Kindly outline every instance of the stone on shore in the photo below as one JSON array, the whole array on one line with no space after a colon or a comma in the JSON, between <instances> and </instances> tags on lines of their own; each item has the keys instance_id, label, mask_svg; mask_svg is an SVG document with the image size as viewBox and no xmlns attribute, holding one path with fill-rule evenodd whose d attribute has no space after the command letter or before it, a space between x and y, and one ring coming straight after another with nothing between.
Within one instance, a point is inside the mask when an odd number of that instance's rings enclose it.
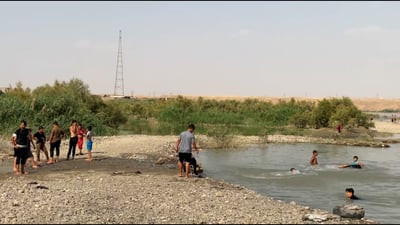
<instances>
[{"instance_id":1,"label":"stone on shore","mask_svg":"<svg viewBox=\"0 0 400 225\"><path fill-rule=\"evenodd\" d=\"M363 218L365 214L365 210L361 207L356 205L350 204L348 205L340 206L336 206L333 210L333 214L338 215L343 218L359 219Z\"/></svg>"}]
</instances>

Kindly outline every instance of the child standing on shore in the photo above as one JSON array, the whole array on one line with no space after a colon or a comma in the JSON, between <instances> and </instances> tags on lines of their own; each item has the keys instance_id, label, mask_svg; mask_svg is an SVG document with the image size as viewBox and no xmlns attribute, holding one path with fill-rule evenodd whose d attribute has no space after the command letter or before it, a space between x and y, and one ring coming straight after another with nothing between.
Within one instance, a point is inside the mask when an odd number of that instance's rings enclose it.
<instances>
[{"instance_id":1,"label":"child standing on shore","mask_svg":"<svg viewBox=\"0 0 400 225\"><path fill-rule=\"evenodd\" d=\"M43 151L47 160L48 163L50 159L49 156L48 151L46 147L46 135L45 135L43 126L39 126L38 131L35 133L33 138L36 140L36 149L37 161L39 165L41 162L40 155L41 151Z\"/></svg>"},{"instance_id":2,"label":"child standing on shore","mask_svg":"<svg viewBox=\"0 0 400 225\"><path fill-rule=\"evenodd\" d=\"M88 126L88 131L86 135L87 139L87 144L88 158L85 160L90 161L92 160L92 152L91 154L93 142L92 139L93 137L92 126Z\"/></svg>"},{"instance_id":3,"label":"child standing on shore","mask_svg":"<svg viewBox=\"0 0 400 225\"><path fill-rule=\"evenodd\" d=\"M83 149L84 137L86 132L84 128L83 128L81 124L78 124L78 147L79 153L76 155L80 154L78 155L83 155L82 150Z\"/></svg>"}]
</instances>

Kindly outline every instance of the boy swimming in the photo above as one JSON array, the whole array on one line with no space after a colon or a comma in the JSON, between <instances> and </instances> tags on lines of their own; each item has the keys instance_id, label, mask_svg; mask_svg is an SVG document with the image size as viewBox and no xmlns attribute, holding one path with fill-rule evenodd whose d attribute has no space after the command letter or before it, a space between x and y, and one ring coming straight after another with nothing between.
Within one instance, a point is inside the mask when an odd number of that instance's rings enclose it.
<instances>
[{"instance_id":1,"label":"boy swimming","mask_svg":"<svg viewBox=\"0 0 400 225\"><path fill-rule=\"evenodd\" d=\"M353 156L353 162L349 164L340 165L339 168L348 168L348 167L360 169L365 166L363 165L365 164L358 162L358 156Z\"/></svg>"}]
</instances>

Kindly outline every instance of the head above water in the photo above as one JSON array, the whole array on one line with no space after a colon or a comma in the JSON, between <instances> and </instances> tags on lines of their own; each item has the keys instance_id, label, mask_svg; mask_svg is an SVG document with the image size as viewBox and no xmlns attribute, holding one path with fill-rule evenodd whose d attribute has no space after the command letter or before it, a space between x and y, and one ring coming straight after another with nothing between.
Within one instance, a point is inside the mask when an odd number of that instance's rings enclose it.
<instances>
[{"instance_id":1,"label":"head above water","mask_svg":"<svg viewBox=\"0 0 400 225\"><path fill-rule=\"evenodd\" d=\"M350 193L354 194L354 189L352 188L346 188L345 190L346 192L350 192Z\"/></svg>"},{"instance_id":2,"label":"head above water","mask_svg":"<svg viewBox=\"0 0 400 225\"><path fill-rule=\"evenodd\" d=\"M356 161L358 161L358 156L353 156L353 160Z\"/></svg>"},{"instance_id":3,"label":"head above water","mask_svg":"<svg viewBox=\"0 0 400 225\"><path fill-rule=\"evenodd\" d=\"M290 171L291 174L300 174L300 170L299 172L296 168L291 168Z\"/></svg>"},{"instance_id":4,"label":"head above water","mask_svg":"<svg viewBox=\"0 0 400 225\"><path fill-rule=\"evenodd\" d=\"M354 189L352 188L346 188L345 191L346 197L351 198L354 194Z\"/></svg>"},{"instance_id":5,"label":"head above water","mask_svg":"<svg viewBox=\"0 0 400 225\"><path fill-rule=\"evenodd\" d=\"M313 150L313 155L318 155L318 151L317 150Z\"/></svg>"}]
</instances>

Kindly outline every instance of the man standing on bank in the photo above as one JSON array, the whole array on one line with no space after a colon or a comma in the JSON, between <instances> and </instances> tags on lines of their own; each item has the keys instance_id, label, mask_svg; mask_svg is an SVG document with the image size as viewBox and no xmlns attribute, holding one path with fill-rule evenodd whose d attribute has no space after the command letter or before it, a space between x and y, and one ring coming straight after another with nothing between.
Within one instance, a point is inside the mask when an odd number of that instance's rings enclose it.
<instances>
[{"instance_id":1,"label":"man standing on bank","mask_svg":"<svg viewBox=\"0 0 400 225\"><path fill-rule=\"evenodd\" d=\"M72 159L73 161L75 157L76 147L76 146L78 142L78 129L77 122L78 121L74 120L71 122L70 129L70 134L69 147L67 155L67 160L71 159L70 158L71 152L72 154Z\"/></svg>"},{"instance_id":2,"label":"man standing on bank","mask_svg":"<svg viewBox=\"0 0 400 225\"><path fill-rule=\"evenodd\" d=\"M195 128L194 124L190 124L188 127L187 131L182 132L179 137L176 143L176 147L175 149L178 154L179 158L178 165L178 175L179 177L183 177L182 172L183 164L185 167L185 172L186 178L189 178L190 165L189 164L191 160L192 154L192 149L193 147L196 152L197 150L197 155L201 149L197 147L195 140L195 137L193 133L195 129Z\"/></svg>"},{"instance_id":3,"label":"man standing on bank","mask_svg":"<svg viewBox=\"0 0 400 225\"><path fill-rule=\"evenodd\" d=\"M29 136L29 131L26 127L27 124L25 120L22 120L20 124L20 128L14 133L12 137L11 142L14 148L16 158L14 167L16 175L22 174L26 174L25 168L25 164L28 157L28 142L30 141Z\"/></svg>"}]
</instances>

